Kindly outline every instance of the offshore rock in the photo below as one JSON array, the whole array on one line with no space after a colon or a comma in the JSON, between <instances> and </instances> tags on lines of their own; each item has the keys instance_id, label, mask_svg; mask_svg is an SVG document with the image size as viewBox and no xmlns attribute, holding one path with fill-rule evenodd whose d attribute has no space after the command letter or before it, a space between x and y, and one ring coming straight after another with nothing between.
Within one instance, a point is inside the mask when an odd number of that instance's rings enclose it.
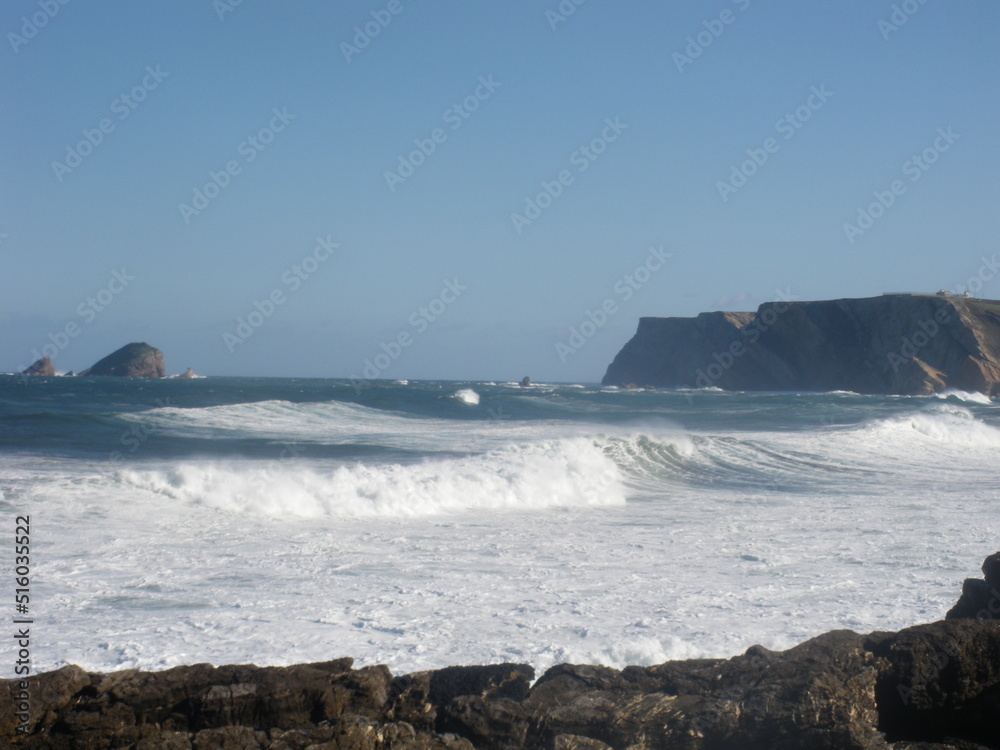
<instances>
[{"instance_id":1,"label":"offshore rock","mask_svg":"<svg viewBox=\"0 0 1000 750\"><path fill-rule=\"evenodd\" d=\"M97 362L90 368L81 372L81 376L93 375L131 377L164 378L165 374L164 358L161 351L145 343L131 343L124 346Z\"/></svg>"},{"instance_id":2,"label":"offshore rock","mask_svg":"<svg viewBox=\"0 0 1000 750\"><path fill-rule=\"evenodd\" d=\"M885 295L881 297L808 302L782 301L765 303L755 312L705 312L694 318L641 318L636 333L614 359L601 382L609 386L641 381L658 387L719 388L726 390L803 391L847 390L869 394L927 395L951 388L1000 396L1000 302L938 295Z\"/></svg>"},{"instance_id":3,"label":"offshore rock","mask_svg":"<svg viewBox=\"0 0 1000 750\"><path fill-rule=\"evenodd\" d=\"M55 376L55 371L49 356L44 356L36 361L29 367L21 372L21 375L34 376Z\"/></svg>"}]
</instances>

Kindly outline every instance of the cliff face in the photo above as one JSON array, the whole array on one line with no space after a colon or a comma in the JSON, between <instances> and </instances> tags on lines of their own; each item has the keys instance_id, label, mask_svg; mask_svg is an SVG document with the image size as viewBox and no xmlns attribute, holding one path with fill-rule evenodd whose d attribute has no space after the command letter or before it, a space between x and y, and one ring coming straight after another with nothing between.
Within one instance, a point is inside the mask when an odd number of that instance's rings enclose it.
<instances>
[{"instance_id":1,"label":"cliff face","mask_svg":"<svg viewBox=\"0 0 1000 750\"><path fill-rule=\"evenodd\" d=\"M130 343L97 362L90 368L80 373L81 376L93 375L161 378L165 376L165 369L163 355L161 351L145 343Z\"/></svg>"},{"instance_id":2,"label":"cliff face","mask_svg":"<svg viewBox=\"0 0 1000 750\"><path fill-rule=\"evenodd\" d=\"M808 302L774 302L762 304L755 313L704 313L694 318L642 318L635 336L621 349L602 380L605 385L650 384L659 387L716 387L732 390L852 390L860 393L927 394L950 388L1000 395L1000 302L950 297L911 295L894 295L881 297Z\"/></svg>"}]
</instances>

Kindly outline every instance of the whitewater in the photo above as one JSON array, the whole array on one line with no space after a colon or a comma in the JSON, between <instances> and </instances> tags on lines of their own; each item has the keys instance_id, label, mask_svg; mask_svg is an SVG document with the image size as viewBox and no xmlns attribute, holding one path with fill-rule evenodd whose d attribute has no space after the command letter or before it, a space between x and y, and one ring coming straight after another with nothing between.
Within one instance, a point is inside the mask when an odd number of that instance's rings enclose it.
<instances>
[{"instance_id":1,"label":"whitewater","mask_svg":"<svg viewBox=\"0 0 1000 750\"><path fill-rule=\"evenodd\" d=\"M929 397L727 392L711 390L623 391L594 385L395 381L354 384L337 380L218 378L155 381L108 378L0 378L0 512L12 535L15 515L31 515L33 672L75 663L89 670L156 669L199 662L280 665L352 656L359 665L385 663L396 673L456 664L527 662L542 670L555 663L656 664L670 659L734 655L755 644L781 650L829 629L891 630L944 617L963 578L978 575L977 562L1000 547L998 460L1000 453L1000 408L983 395L952 391ZM14 650L1 643L2 677L13 676ZM0 551L10 570L13 547Z\"/></svg>"}]
</instances>

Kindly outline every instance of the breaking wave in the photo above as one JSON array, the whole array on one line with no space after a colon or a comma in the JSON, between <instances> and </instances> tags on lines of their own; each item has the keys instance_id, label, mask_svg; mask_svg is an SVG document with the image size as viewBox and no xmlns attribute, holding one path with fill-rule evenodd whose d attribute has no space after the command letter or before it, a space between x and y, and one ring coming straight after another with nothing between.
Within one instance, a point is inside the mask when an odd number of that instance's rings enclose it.
<instances>
[{"instance_id":1,"label":"breaking wave","mask_svg":"<svg viewBox=\"0 0 1000 750\"><path fill-rule=\"evenodd\" d=\"M266 466L234 463L191 463L160 470L119 472L117 481L136 488L186 502L229 511L309 517L332 516L364 517L381 516L420 516L479 509L532 508L614 505L625 503L625 492L618 467L592 439L574 438L511 446L477 456L404 465L394 464L341 466L324 471L314 466L297 466L293 461Z\"/></svg>"},{"instance_id":2,"label":"breaking wave","mask_svg":"<svg viewBox=\"0 0 1000 750\"><path fill-rule=\"evenodd\" d=\"M900 449L901 443L916 441L920 443L934 443L968 447L1000 448L1000 430L977 419L969 409L951 404L943 403L923 410L886 418L866 425L862 430L890 446Z\"/></svg>"}]
</instances>

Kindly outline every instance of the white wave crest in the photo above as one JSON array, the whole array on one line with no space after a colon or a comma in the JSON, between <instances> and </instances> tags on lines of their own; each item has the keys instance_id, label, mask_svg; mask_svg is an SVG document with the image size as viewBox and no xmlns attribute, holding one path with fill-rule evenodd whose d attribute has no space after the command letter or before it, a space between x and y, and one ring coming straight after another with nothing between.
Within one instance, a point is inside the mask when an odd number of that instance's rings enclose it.
<instances>
[{"instance_id":1,"label":"white wave crest","mask_svg":"<svg viewBox=\"0 0 1000 750\"><path fill-rule=\"evenodd\" d=\"M992 400L985 394L978 392L968 392L953 388L949 388L939 393L933 394L935 398L944 399L948 399L952 398L964 402L988 405L992 405Z\"/></svg>"},{"instance_id":2,"label":"white wave crest","mask_svg":"<svg viewBox=\"0 0 1000 750\"><path fill-rule=\"evenodd\" d=\"M141 422L153 429L185 435L247 434L277 438L304 439L321 436L325 438L399 430L420 421L400 414L343 402L296 403L280 400L263 401L229 405L194 408L166 406L140 412L120 414L122 420Z\"/></svg>"},{"instance_id":3,"label":"white wave crest","mask_svg":"<svg viewBox=\"0 0 1000 750\"><path fill-rule=\"evenodd\" d=\"M945 404L940 404L924 410L885 419L868 425L864 428L885 442L916 438L922 442L931 441L959 446L974 447L1000 448L1000 430L977 419L967 408Z\"/></svg>"},{"instance_id":4,"label":"white wave crest","mask_svg":"<svg viewBox=\"0 0 1000 750\"><path fill-rule=\"evenodd\" d=\"M480 397L478 393L471 389L462 389L453 394L453 397L461 401L466 404L474 406L480 404Z\"/></svg>"},{"instance_id":5,"label":"white wave crest","mask_svg":"<svg viewBox=\"0 0 1000 750\"><path fill-rule=\"evenodd\" d=\"M257 465L207 463L183 464L165 470L119 472L118 480L129 486L190 503L236 512L309 517L336 516L361 517L386 516L393 517L418 516L483 509L618 505L625 503L625 490L617 466L592 439L572 438L506 447L483 455L408 465L363 465L343 466L326 471L289 462L268 468Z\"/></svg>"}]
</instances>

